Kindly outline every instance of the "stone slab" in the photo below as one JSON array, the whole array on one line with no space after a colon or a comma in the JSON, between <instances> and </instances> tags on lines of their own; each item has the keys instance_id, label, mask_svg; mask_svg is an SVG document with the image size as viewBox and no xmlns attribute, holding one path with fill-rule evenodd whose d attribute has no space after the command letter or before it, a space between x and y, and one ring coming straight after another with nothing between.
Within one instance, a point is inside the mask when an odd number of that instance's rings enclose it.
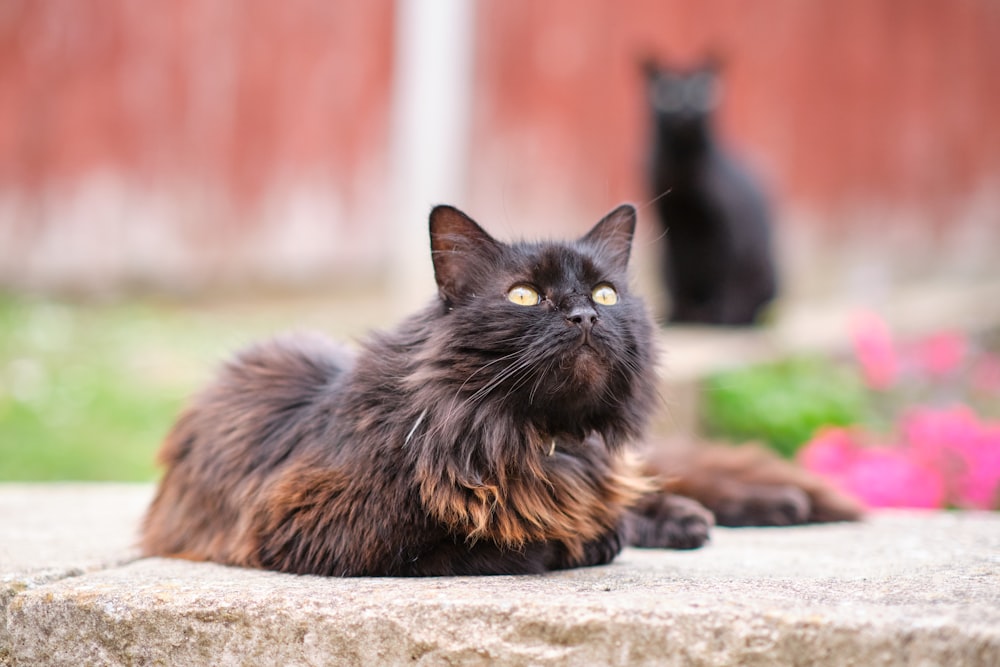
<instances>
[{"instance_id":1,"label":"stone slab","mask_svg":"<svg viewBox=\"0 0 1000 667\"><path fill-rule=\"evenodd\" d=\"M154 492L150 484L41 483L0 484L0 612L5 620L8 606L18 594L37 586L126 563L139 557L134 545L138 523ZM6 623L0 623L0 664L9 659L11 642Z\"/></svg>"},{"instance_id":2,"label":"stone slab","mask_svg":"<svg viewBox=\"0 0 1000 667\"><path fill-rule=\"evenodd\" d=\"M15 590L5 604L0 663L19 665L267 665L380 664L643 665L1000 665L1000 514L879 512L863 523L775 529L717 529L709 547L689 552L628 549L610 566L528 577L397 579L337 579L297 576L162 559L135 559L130 547L150 487L31 488L34 509L12 516L11 487L0 487L0 534L5 578L12 563L20 573L64 571ZM38 545L39 558L33 563L27 543ZM18 548L6 543L14 533L23 538Z\"/></svg>"},{"instance_id":3,"label":"stone slab","mask_svg":"<svg viewBox=\"0 0 1000 667\"><path fill-rule=\"evenodd\" d=\"M153 494L153 485L118 483L76 483L0 483L0 575L5 581L20 578L52 576L59 577L68 572L82 572L136 557L132 548L135 542L138 523Z\"/></svg>"}]
</instances>

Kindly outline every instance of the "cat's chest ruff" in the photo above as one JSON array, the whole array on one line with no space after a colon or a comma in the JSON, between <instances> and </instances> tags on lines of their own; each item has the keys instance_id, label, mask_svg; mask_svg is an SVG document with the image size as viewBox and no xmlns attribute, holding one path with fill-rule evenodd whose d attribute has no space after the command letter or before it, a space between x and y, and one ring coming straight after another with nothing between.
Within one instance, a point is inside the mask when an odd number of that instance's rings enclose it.
<instances>
[{"instance_id":1,"label":"cat's chest ruff","mask_svg":"<svg viewBox=\"0 0 1000 667\"><path fill-rule=\"evenodd\" d=\"M601 436L593 433L582 438L566 435L554 435L535 432L527 434L523 453L519 461L483 478L485 483L453 488L438 498L451 500L435 514L462 533L475 538L487 538L513 548L531 541L559 540L572 552L578 551L584 543L614 526L624 506L632 498L629 477L621 474L619 458L607 449Z\"/></svg>"}]
</instances>

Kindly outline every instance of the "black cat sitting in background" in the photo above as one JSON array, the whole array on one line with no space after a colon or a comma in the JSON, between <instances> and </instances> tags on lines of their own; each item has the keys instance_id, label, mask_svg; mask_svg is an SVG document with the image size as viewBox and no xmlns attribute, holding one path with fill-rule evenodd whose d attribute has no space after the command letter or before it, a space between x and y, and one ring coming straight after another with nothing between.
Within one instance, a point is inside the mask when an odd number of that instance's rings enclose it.
<instances>
[{"instance_id":1,"label":"black cat sitting in background","mask_svg":"<svg viewBox=\"0 0 1000 667\"><path fill-rule=\"evenodd\" d=\"M649 61L645 66L649 101L653 122L649 175L658 215L666 233L665 277L672 304L670 321L680 323L702 323L720 325L753 325L764 306L774 298L776 291L775 269L771 249L769 213L764 194L748 173L719 144L712 129L712 115L718 100L718 69L712 62L690 70L667 69Z\"/></svg>"}]
</instances>

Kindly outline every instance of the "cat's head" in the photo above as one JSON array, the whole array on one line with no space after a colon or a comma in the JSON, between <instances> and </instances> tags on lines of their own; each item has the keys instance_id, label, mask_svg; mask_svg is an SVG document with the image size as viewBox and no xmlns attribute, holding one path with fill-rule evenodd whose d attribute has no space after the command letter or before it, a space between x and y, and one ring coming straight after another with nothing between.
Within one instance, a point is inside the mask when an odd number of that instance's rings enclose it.
<instances>
[{"instance_id":1,"label":"cat's head","mask_svg":"<svg viewBox=\"0 0 1000 667\"><path fill-rule=\"evenodd\" d=\"M665 67L652 60L646 61L643 65L646 81L648 102L661 134L676 136L701 136L708 132L712 116L719 103L721 96L719 69L719 61L711 57L700 64L691 68Z\"/></svg>"},{"instance_id":2,"label":"cat's head","mask_svg":"<svg viewBox=\"0 0 1000 667\"><path fill-rule=\"evenodd\" d=\"M439 324L446 333L445 355L462 393L471 404L505 410L547 432L602 433L611 445L638 434L655 393L652 326L643 301L630 292L627 268L636 220L635 208L624 204L607 215L582 237L569 242L503 243L493 238L468 216L450 206L437 206L429 216L432 255L440 299Z\"/></svg>"}]
</instances>

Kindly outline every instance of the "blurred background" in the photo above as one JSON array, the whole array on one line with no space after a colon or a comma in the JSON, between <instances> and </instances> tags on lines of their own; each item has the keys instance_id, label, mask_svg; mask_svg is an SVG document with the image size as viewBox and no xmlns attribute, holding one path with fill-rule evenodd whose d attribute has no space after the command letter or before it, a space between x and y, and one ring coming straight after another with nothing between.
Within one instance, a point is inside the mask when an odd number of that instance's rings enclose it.
<instances>
[{"instance_id":1,"label":"blurred background","mask_svg":"<svg viewBox=\"0 0 1000 667\"><path fill-rule=\"evenodd\" d=\"M234 346L277 329L317 327L348 339L394 321L433 295L425 217L433 203L457 204L501 238L578 235L622 200L640 207L636 280L659 312L658 235L645 173L651 129L640 63L649 56L684 66L711 54L722 62L723 99L716 118L717 136L755 172L772 199L782 291L766 326L748 333L680 327L665 330L666 376L675 380L663 429L728 434L707 422L708 403L739 380L711 384L717 373L809 354L833 359L849 350L857 308L878 313L893 332L915 339L945 328L988 357L1000 310L1000 5L990 0L648 1L575 0L458 2L294 0L0 0L0 479L153 479L153 452L183 399Z\"/></svg>"}]
</instances>

